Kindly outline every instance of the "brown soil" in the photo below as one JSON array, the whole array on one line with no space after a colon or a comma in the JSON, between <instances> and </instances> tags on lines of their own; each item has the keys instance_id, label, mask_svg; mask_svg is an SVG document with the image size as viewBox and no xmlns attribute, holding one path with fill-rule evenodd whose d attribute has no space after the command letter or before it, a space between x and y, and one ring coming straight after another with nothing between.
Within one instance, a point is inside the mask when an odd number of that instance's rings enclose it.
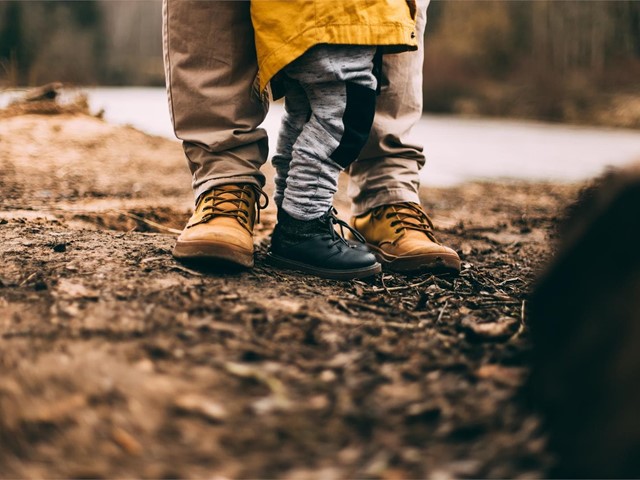
<instances>
[{"instance_id":1,"label":"brown soil","mask_svg":"<svg viewBox=\"0 0 640 480\"><path fill-rule=\"evenodd\" d=\"M434 218L441 240L460 251L465 266L459 277L383 275L369 282L334 282L275 270L265 263L265 252L275 215L270 207L258 229L257 267L250 271L225 272L175 262L170 254L176 234L188 217L191 206L190 180L179 144L84 115L64 113L52 116L25 114L0 118L0 444L0 475L4 477L178 477L385 478L544 477L553 464L539 419L529 408L521 386L528 376L530 346L525 299L537 272L550 253L550 237L562 208L575 194L577 187L545 184L476 184L425 191L423 202ZM343 193L336 202L344 215L348 210Z\"/></svg>"}]
</instances>

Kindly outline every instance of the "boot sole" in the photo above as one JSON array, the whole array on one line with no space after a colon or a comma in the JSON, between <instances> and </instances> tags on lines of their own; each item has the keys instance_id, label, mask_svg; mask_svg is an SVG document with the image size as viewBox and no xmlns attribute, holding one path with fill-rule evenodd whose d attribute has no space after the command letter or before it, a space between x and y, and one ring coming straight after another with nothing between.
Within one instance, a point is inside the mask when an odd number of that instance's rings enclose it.
<instances>
[{"instance_id":1,"label":"boot sole","mask_svg":"<svg viewBox=\"0 0 640 480\"><path fill-rule=\"evenodd\" d=\"M378 260L382 265L384 270L398 273L417 272L451 273L458 274L461 269L461 261L457 255L447 254L428 254L409 256L393 256L386 254L378 248L372 245L367 244Z\"/></svg>"},{"instance_id":2,"label":"boot sole","mask_svg":"<svg viewBox=\"0 0 640 480\"><path fill-rule=\"evenodd\" d=\"M249 252L232 248L228 245L224 244L221 245L203 242L177 242L173 250L173 257L180 260L204 260L208 262L225 264L228 263L248 268L254 267L254 260L253 251Z\"/></svg>"},{"instance_id":3,"label":"boot sole","mask_svg":"<svg viewBox=\"0 0 640 480\"><path fill-rule=\"evenodd\" d=\"M270 252L266 255L270 263L277 267L284 269L307 273L323 278L338 280L350 280L364 278L376 275L382 271L382 267L380 263L376 263L368 267L356 269L341 270L327 269L313 266L281 257Z\"/></svg>"}]
</instances>

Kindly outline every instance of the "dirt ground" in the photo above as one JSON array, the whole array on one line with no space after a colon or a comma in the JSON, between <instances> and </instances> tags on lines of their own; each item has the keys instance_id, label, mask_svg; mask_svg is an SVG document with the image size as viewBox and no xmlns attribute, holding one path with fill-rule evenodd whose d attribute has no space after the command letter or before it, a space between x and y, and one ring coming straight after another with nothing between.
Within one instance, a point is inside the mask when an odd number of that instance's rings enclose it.
<instances>
[{"instance_id":1,"label":"dirt ground","mask_svg":"<svg viewBox=\"0 0 640 480\"><path fill-rule=\"evenodd\" d=\"M0 477L284 478L288 479L381 478L544 478L554 462L539 418L529 407L523 386L529 372L530 341L525 302L535 276L551 253L554 228L564 207L575 196L578 185L490 183L424 191L423 203L432 214L441 240L460 251L464 269L458 277L382 275L370 281L337 282L277 271L264 262L275 213L270 206L258 228L256 268L249 271L226 272L176 262L170 254L176 234L188 218L192 202L189 177L179 144L81 114L23 115L0 118ZM343 215L349 215L343 192L336 202Z\"/></svg>"}]
</instances>

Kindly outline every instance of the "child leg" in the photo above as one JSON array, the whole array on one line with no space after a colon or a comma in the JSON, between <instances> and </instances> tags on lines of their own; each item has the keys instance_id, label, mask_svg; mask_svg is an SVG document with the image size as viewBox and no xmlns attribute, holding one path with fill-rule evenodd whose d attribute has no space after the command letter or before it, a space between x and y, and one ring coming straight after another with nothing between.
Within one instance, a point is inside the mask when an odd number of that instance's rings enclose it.
<instances>
[{"instance_id":1,"label":"child leg","mask_svg":"<svg viewBox=\"0 0 640 480\"><path fill-rule=\"evenodd\" d=\"M298 83L284 78L283 85L286 91L285 102L285 113L279 133L276 152L272 159L272 163L275 169L275 185L274 200L278 208L281 209L291 160L293 147L305 124L309 118L311 112L309 103L306 94L302 88Z\"/></svg>"},{"instance_id":2,"label":"child leg","mask_svg":"<svg viewBox=\"0 0 640 480\"><path fill-rule=\"evenodd\" d=\"M340 171L356 159L368 136L374 115L376 80L372 72L375 47L334 46L317 46L284 69L290 88L286 92L287 101L299 100L298 107L304 103L299 101L300 90L305 93L308 117L291 146L290 141L298 130L292 125L294 116L288 116L280 136L279 149L276 161L280 176L278 189L283 187L282 179L287 178L282 194L278 194L278 222L274 230L269 256L274 263L284 268L299 270L319 276L340 279L360 278L376 274L381 268L372 253L365 248L353 248L334 229L335 223L349 229L348 225L334 217L332 203Z\"/></svg>"},{"instance_id":3,"label":"child leg","mask_svg":"<svg viewBox=\"0 0 640 480\"><path fill-rule=\"evenodd\" d=\"M306 94L312 112L294 144L282 205L288 214L300 220L308 220L319 218L331 207L340 171L349 166L356 158L367 140L374 116L376 79L373 73L373 64L376 48L364 46L322 45L314 47L284 69L284 73L292 80L298 82Z\"/></svg>"}]
</instances>

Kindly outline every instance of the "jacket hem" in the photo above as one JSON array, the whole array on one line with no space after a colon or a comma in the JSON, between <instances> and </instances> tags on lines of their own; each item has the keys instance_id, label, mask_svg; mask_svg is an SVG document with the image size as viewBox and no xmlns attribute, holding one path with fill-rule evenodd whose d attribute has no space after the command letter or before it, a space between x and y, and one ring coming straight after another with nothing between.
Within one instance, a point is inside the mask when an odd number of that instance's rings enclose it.
<instances>
[{"instance_id":1,"label":"jacket hem","mask_svg":"<svg viewBox=\"0 0 640 480\"><path fill-rule=\"evenodd\" d=\"M302 55L313 46L320 44L365 45L385 47L385 52L396 53L412 50L416 50L418 45L414 25L388 24L370 25L363 29L361 25L358 32L354 35L354 25L347 24L343 25L332 25L314 26L286 40L281 47L275 49L259 63L259 72L260 91L264 92L270 80L284 67Z\"/></svg>"}]
</instances>

